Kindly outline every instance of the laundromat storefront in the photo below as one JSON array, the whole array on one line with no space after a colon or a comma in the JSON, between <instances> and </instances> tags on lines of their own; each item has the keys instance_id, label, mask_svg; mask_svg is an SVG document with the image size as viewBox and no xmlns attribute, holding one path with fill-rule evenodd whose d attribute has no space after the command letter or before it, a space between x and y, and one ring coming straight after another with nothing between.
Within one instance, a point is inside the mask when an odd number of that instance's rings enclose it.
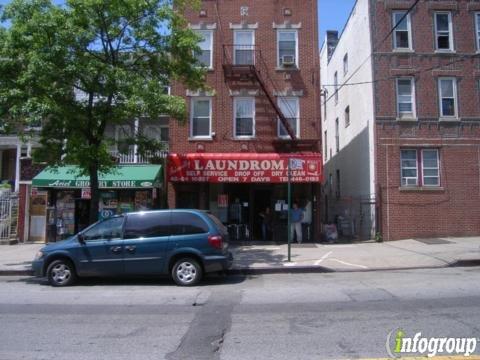
<instances>
[{"instance_id":1,"label":"laundromat storefront","mask_svg":"<svg viewBox=\"0 0 480 360\"><path fill-rule=\"evenodd\" d=\"M292 188L292 200L304 209L304 240L314 240L312 235L318 227L316 218L319 214L319 191L322 178L322 159L320 153L294 153L290 154L270 153L192 153L190 154L170 154L168 158L168 181L172 183L175 194L175 205L179 208L194 208L207 209L217 216L224 224L242 228L240 237L247 240L269 240L286 241L288 208L287 184L289 180L289 169ZM271 232L265 236L262 231L263 214L268 207L272 218Z\"/></svg>"},{"instance_id":2,"label":"laundromat storefront","mask_svg":"<svg viewBox=\"0 0 480 360\"><path fill-rule=\"evenodd\" d=\"M57 168L46 168L32 180L32 189L30 211L30 239L37 241L54 241L64 238L81 230L89 225L90 198L91 198L89 177L80 175L79 167L73 166L66 166ZM159 208L161 203L162 178L162 165L126 165L117 166L107 173L99 174L100 199L99 206L99 220L121 213Z\"/></svg>"}]
</instances>

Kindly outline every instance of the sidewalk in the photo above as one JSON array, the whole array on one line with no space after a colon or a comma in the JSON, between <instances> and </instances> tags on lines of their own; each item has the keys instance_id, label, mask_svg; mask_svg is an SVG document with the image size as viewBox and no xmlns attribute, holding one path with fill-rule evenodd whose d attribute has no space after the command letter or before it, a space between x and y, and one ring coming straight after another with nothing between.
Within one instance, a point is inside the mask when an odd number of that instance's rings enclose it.
<instances>
[{"instance_id":1,"label":"sidewalk","mask_svg":"<svg viewBox=\"0 0 480 360\"><path fill-rule=\"evenodd\" d=\"M287 245L232 245L231 250L234 256L234 263L230 273L256 274L265 273L298 272L341 272L387 270L400 269L435 268L466 265L480 265L480 237L469 237L467 238L443 238L412 240L405 240L381 243L370 242L346 244L293 244L291 251L291 262L287 262ZM37 252L44 244L19 244L0 246L0 275L25 275L30 274L30 264Z\"/></svg>"}]
</instances>

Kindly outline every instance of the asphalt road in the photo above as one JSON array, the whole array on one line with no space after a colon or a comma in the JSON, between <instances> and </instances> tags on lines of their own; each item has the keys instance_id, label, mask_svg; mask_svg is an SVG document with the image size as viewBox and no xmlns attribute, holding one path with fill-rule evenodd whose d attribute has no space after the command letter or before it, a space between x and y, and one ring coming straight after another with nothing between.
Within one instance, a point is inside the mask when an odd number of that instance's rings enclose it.
<instances>
[{"instance_id":1,"label":"asphalt road","mask_svg":"<svg viewBox=\"0 0 480 360\"><path fill-rule=\"evenodd\" d=\"M167 280L89 280L65 289L52 288L43 281L21 277L0 277L0 360L33 359L167 359L171 360L204 359L334 359L388 357L385 345L389 331L402 328L410 337L421 330L423 336L480 337L480 268L456 268L450 269L354 273L307 274L285 274L248 277L211 277L201 287L179 288ZM475 353L480 353L480 342Z\"/></svg>"}]
</instances>

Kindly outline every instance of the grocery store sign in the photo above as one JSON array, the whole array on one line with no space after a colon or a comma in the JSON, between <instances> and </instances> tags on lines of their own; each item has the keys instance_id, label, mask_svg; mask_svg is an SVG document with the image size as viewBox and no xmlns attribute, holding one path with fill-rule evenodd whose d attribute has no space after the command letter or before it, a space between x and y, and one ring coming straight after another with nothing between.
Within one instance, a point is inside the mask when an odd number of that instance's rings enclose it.
<instances>
[{"instance_id":1,"label":"grocery store sign","mask_svg":"<svg viewBox=\"0 0 480 360\"><path fill-rule=\"evenodd\" d=\"M290 169L290 181L296 183L320 182L322 178L322 160L320 154L221 154L210 154L195 153L186 155L174 154L168 156L168 177L171 182L201 182L222 183L226 182L239 183L288 183L288 173Z\"/></svg>"},{"instance_id":2,"label":"grocery store sign","mask_svg":"<svg viewBox=\"0 0 480 360\"><path fill-rule=\"evenodd\" d=\"M123 180L99 180L99 188L151 188L154 184L151 182L145 181ZM40 184L38 180L35 186L42 187L71 188L90 188L90 180L57 180L53 181L49 180L42 184Z\"/></svg>"}]
</instances>

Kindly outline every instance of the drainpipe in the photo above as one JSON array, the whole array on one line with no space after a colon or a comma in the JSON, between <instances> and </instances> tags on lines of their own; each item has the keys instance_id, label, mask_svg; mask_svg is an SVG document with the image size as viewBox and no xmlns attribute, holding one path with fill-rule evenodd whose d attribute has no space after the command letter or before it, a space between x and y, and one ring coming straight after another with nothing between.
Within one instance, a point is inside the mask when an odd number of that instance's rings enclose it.
<instances>
[{"instance_id":1,"label":"drainpipe","mask_svg":"<svg viewBox=\"0 0 480 360\"><path fill-rule=\"evenodd\" d=\"M15 187L15 192L18 193L19 191L20 171L20 165L21 149L22 145L20 141L18 141L17 144L16 156L15 175L15 184L14 189Z\"/></svg>"}]
</instances>

